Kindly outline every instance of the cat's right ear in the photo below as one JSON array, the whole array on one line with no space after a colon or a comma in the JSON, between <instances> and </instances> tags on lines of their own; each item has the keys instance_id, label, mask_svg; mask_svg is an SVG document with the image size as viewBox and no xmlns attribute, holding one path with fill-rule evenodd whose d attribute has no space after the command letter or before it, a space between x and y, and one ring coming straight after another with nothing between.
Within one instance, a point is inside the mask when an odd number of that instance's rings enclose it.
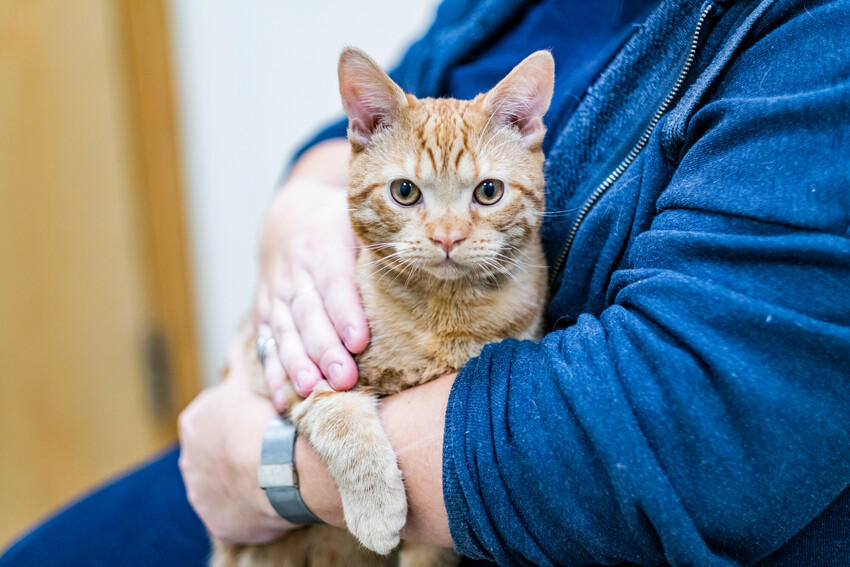
<instances>
[{"instance_id":1,"label":"cat's right ear","mask_svg":"<svg viewBox=\"0 0 850 567\"><path fill-rule=\"evenodd\" d=\"M356 151L367 147L373 135L379 127L392 123L398 116L402 108L407 105L407 97L403 91L370 57L360 50L350 47L343 50L339 60L338 71L340 92L344 109L349 118L348 138Z\"/></svg>"}]
</instances>

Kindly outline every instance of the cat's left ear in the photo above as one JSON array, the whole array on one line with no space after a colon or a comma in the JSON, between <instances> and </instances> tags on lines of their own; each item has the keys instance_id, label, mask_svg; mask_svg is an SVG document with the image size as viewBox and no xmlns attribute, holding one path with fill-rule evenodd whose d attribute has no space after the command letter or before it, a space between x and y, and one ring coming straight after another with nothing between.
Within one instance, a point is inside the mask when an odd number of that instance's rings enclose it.
<instances>
[{"instance_id":1,"label":"cat's left ear","mask_svg":"<svg viewBox=\"0 0 850 567\"><path fill-rule=\"evenodd\" d=\"M542 141L546 130L542 119L549 107L554 87L554 59L548 51L542 50L530 55L520 63L485 96L484 107L492 116L491 123L497 127L510 126L517 128L522 136L523 144L530 149L538 148Z\"/></svg>"},{"instance_id":2,"label":"cat's left ear","mask_svg":"<svg viewBox=\"0 0 850 567\"><path fill-rule=\"evenodd\" d=\"M388 125L398 118L401 109L407 105L407 97L403 91L370 57L360 50L348 47L340 55L338 70L340 92L344 109L349 118L348 138L356 150L365 148L379 127Z\"/></svg>"}]
</instances>

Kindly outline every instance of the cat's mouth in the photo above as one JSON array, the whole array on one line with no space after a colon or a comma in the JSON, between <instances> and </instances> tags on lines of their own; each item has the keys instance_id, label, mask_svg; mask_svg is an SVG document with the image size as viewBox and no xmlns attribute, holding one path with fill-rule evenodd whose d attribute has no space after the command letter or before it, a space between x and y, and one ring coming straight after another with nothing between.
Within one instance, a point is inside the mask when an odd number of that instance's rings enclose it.
<instances>
[{"instance_id":1,"label":"cat's mouth","mask_svg":"<svg viewBox=\"0 0 850 567\"><path fill-rule=\"evenodd\" d=\"M431 266L430 271L436 276L442 279L454 279L460 276L466 272L466 269L464 265L456 260L448 256L446 256L430 265Z\"/></svg>"}]
</instances>

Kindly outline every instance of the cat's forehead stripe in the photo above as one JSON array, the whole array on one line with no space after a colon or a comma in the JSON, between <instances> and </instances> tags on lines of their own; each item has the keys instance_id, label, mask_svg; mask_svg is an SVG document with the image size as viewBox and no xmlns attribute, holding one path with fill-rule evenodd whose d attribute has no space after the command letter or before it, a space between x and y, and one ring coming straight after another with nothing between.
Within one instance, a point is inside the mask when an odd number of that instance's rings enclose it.
<instances>
[{"instance_id":1,"label":"cat's forehead stripe","mask_svg":"<svg viewBox=\"0 0 850 567\"><path fill-rule=\"evenodd\" d=\"M430 146L426 146L426 151L431 163L432 168L435 174L439 174L440 170L438 169L434 154Z\"/></svg>"},{"instance_id":2,"label":"cat's forehead stripe","mask_svg":"<svg viewBox=\"0 0 850 567\"><path fill-rule=\"evenodd\" d=\"M460 161L465 152L465 147L461 147L457 153L454 163L454 167L457 171L459 168Z\"/></svg>"},{"instance_id":3,"label":"cat's forehead stripe","mask_svg":"<svg viewBox=\"0 0 850 567\"><path fill-rule=\"evenodd\" d=\"M474 152L469 143L472 128L467 119L469 108L469 102L444 99L423 99L423 111L413 129L419 148L420 155L416 156L417 163L412 167L416 177L429 176L437 177L451 174L471 181L478 176L479 166ZM423 168L423 157L424 153L425 164ZM426 169L430 164L430 172Z\"/></svg>"}]
</instances>

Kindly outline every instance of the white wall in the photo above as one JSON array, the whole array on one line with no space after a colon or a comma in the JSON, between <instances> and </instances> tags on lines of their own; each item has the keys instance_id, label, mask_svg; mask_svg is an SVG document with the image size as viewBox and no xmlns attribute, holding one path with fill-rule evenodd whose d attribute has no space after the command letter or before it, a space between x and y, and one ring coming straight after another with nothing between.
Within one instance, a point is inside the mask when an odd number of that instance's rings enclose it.
<instances>
[{"instance_id":1,"label":"white wall","mask_svg":"<svg viewBox=\"0 0 850 567\"><path fill-rule=\"evenodd\" d=\"M171 17L183 156L203 368L209 382L222 361L227 344L248 309L256 280L258 236L263 213L283 164L298 144L324 121L341 113L336 80L336 60L341 49L348 44L364 49L386 68L398 61L406 45L426 30L436 8L437 0L361 0L354 2L323 0L171 0Z\"/></svg>"}]
</instances>

